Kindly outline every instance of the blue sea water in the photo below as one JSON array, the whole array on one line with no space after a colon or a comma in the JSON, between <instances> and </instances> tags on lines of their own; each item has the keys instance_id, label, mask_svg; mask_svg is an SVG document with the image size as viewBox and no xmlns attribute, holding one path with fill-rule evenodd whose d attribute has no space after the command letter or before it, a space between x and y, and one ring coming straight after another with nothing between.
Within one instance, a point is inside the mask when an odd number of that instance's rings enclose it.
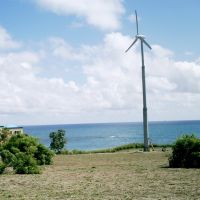
<instances>
[{"instance_id":1,"label":"blue sea water","mask_svg":"<svg viewBox=\"0 0 200 200\"><path fill-rule=\"evenodd\" d=\"M67 150L68 149L92 150L97 149L108 148L120 145L131 143L143 143L143 127L142 123L100 123L98 124L92 124L52 125L26 126L24 128L25 132L31 135L39 138L41 142L47 146L49 146L50 141L49 138L49 132L55 131L59 129L63 129L66 131L66 135L68 142L66 146ZM149 133L152 143L161 144L169 144L175 142L176 138L186 133L194 133L200 138L200 121L169 121L165 122L149 122Z\"/></svg>"}]
</instances>

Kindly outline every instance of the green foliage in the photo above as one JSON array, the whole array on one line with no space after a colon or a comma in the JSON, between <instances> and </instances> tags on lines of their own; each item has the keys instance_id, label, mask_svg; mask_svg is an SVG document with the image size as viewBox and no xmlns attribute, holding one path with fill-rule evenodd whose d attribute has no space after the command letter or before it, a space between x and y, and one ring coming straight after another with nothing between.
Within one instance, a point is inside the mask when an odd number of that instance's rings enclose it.
<instances>
[{"instance_id":1,"label":"green foliage","mask_svg":"<svg viewBox=\"0 0 200 200\"><path fill-rule=\"evenodd\" d=\"M2 144L6 142L11 136L11 132L8 130L10 129L4 128L0 130L0 144Z\"/></svg>"},{"instance_id":2,"label":"green foliage","mask_svg":"<svg viewBox=\"0 0 200 200\"><path fill-rule=\"evenodd\" d=\"M15 154L16 158L13 164L13 168L16 172L18 174L39 174L40 172L40 170L37 164L36 158L35 160L34 157L29 154L27 154L22 152Z\"/></svg>"},{"instance_id":3,"label":"green foliage","mask_svg":"<svg viewBox=\"0 0 200 200\"><path fill-rule=\"evenodd\" d=\"M7 165L2 162L0 162L0 173L1 175L4 171L6 167L6 166Z\"/></svg>"},{"instance_id":4,"label":"green foliage","mask_svg":"<svg viewBox=\"0 0 200 200\"><path fill-rule=\"evenodd\" d=\"M182 137L178 138L172 148L172 154L169 159L169 166L172 167L194 168L200 168L200 138L195 137L195 135L191 134L193 135L183 135Z\"/></svg>"},{"instance_id":5,"label":"green foliage","mask_svg":"<svg viewBox=\"0 0 200 200\"><path fill-rule=\"evenodd\" d=\"M45 145L39 144L37 147L37 149L34 154L35 159L37 160L37 164L42 165L48 165L52 164L52 158L54 154L54 153L44 146Z\"/></svg>"},{"instance_id":6,"label":"green foliage","mask_svg":"<svg viewBox=\"0 0 200 200\"><path fill-rule=\"evenodd\" d=\"M4 148L5 149L9 150L10 152L15 154L17 152L15 151L25 152L29 154L34 154L35 150L36 151L38 143L38 140L36 138L23 134L16 134L11 137L8 142L5 143Z\"/></svg>"},{"instance_id":7,"label":"green foliage","mask_svg":"<svg viewBox=\"0 0 200 200\"><path fill-rule=\"evenodd\" d=\"M125 150L134 149L143 149L144 145L140 143L129 143L131 144L127 144L114 147L113 148L101 149L87 151L79 150L75 149L70 151L65 149L60 152L62 154L70 155L75 154L81 154L98 153L112 153ZM156 147L160 147L164 148L171 147L173 146L168 144L162 145L155 144L152 146Z\"/></svg>"},{"instance_id":8,"label":"green foliage","mask_svg":"<svg viewBox=\"0 0 200 200\"><path fill-rule=\"evenodd\" d=\"M134 149L142 148L145 146L143 144L135 143L131 144L127 144L119 146L113 148L114 151L119 151L123 150Z\"/></svg>"},{"instance_id":9,"label":"green foliage","mask_svg":"<svg viewBox=\"0 0 200 200\"><path fill-rule=\"evenodd\" d=\"M71 151L66 149L64 149L59 153L65 155L70 155L71 153Z\"/></svg>"},{"instance_id":10,"label":"green foliage","mask_svg":"<svg viewBox=\"0 0 200 200\"><path fill-rule=\"evenodd\" d=\"M4 143L1 147L0 154L2 160L5 165L8 166L13 167L16 173L23 174L35 174L40 173L40 169L39 169L38 165L51 164L52 162L53 152L43 145L39 143L37 139L33 137L29 136L25 134L18 134L11 136L9 140Z\"/></svg>"},{"instance_id":11,"label":"green foliage","mask_svg":"<svg viewBox=\"0 0 200 200\"><path fill-rule=\"evenodd\" d=\"M84 154L85 152L85 151L74 149L74 151L73 149L71 153L74 154Z\"/></svg>"},{"instance_id":12,"label":"green foliage","mask_svg":"<svg viewBox=\"0 0 200 200\"><path fill-rule=\"evenodd\" d=\"M5 166L12 166L16 158L15 155L8 150L7 151L6 149L1 152L1 157L2 161L7 165Z\"/></svg>"},{"instance_id":13,"label":"green foliage","mask_svg":"<svg viewBox=\"0 0 200 200\"><path fill-rule=\"evenodd\" d=\"M59 130L55 132L51 132L49 135L50 139L51 139L50 148L54 151L56 152L54 153L60 154L62 150L67 142L66 138L65 137L65 130Z\"/></svg>"}]
</instances>

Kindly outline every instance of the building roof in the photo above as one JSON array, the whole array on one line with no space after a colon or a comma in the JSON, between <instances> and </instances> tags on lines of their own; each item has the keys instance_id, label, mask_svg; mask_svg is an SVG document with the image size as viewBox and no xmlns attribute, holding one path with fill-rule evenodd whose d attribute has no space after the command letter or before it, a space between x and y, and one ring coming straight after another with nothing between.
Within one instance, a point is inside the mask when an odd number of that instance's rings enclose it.
<instances>
[{"instance_id":1,"label":"building roof","mask_svg":"<svg viewBox=\"0 0 200 200\"><path fill-rule=\"evenodd\" d=\"M4 128L13 129L19 129L17 128L21 129L24 128L19 126L13 125L9 125L7 126L0 126L0 128Z\"/></svg>"},{"instance_id":2,"label":"building roof","mask_svg":"<svg viewBox=\"0 0 200 200\"><path fill-rule=\"evenodd\" d=\"M7 127L5 128L12 129L22 129L24 127Z\"/></svg>"}]
</instances>

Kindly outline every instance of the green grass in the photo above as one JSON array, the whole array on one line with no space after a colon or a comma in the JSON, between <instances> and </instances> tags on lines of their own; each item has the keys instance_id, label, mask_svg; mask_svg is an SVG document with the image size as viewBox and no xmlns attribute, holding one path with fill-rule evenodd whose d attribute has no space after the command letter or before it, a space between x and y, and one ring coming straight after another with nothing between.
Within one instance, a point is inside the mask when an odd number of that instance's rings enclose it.
<instances>
[{"instance_id":1,"label":"green grass","mask_svg":"<svg viewBox=\"0 0 200 200\"><path fill-rule=\"evenodd\" d=\"M143 149L144 145L140 143L129 143L131 144L127 144L118 146L112 148L102 149L88 151L78 150L77 149L71 150L64 150L60 153L63 154L69 155L78 154L83 154L100 153L111 153L118 152L126 150ZM172 146L173 145L168 144L162 145L157 144L153 144L153 147L156 148L168 148Z\"/></svg>"}]
</instances>

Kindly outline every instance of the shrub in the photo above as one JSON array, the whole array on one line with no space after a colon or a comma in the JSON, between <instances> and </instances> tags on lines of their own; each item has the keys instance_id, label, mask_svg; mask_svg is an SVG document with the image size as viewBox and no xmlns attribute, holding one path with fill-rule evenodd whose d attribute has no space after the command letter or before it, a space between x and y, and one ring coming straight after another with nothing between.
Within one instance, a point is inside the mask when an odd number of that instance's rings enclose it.
<instances>
[{"instance_id":1,"label":"shrub","mask_svg":"<svg viewBox=\"0 0 200 200\"><path fill-rule=\"evenodd\" d=\"M192 134L193 135L183 135L182 137L178 138L174 145L172 147L172 154L169 159L169 166L172 167L194 168L199 168L200 166L200 139L196 137Z\"/></svg>"},{"instance_id":2,"label":"shrub","mask_svg":"<svg viewBox=\"0 0 200 200\"><path fill-rule=\"evenodd\" d=\"M1 152L1 157L2 161L7 165L5 166L12 166L16 158L15 155L8 150L7 151L6 149Z\"/></svg>"},{"instance_id":3,"label":"shrub","mask_svg":"<svg viewBox=\"0 0 200 200\"><path fill-rule=\"evenodd\" d=\"M5 143L4 148L5 149L9 150L10 152L17 153L13 151L25 152L29 154L34 154L36 150L39 143L37 138L23 134L16 134L11 137L7 143Z\"/></svg>"},{"instance_id":4,"label":"shrub","mask_svg":"<svg viewBox=\"0 0 200 200\"><path fill-rule=\"evenodd\" d=\"M55 151L55 153L59 154L63 151L62 150L67 142L66 138L65 137L65 130L59 130L55 132L51 132L49 135L50 139L51 139L50 148L51 149L54 151Z\"/></svg>"},{"instance_id":5,"label":"shrub","mask_svg":"<svg viewBox=\"0 0 200 200\"><path fill-rule=\"evenodd\" d=\"M11 132L8 130L10 129L4 128L0 130L0 143L2 143L2 144L6 142L11 136Z\"/></svg>"},{"instance_id":6,"label":"shrub","mask_svg":"<svg viewBox=\"0 0 200 200\"><path fill-rule=\"evenodd\" d=\"M40 172L40 170L35 159L29 154L28 154L21 152L16 154L16 158L13 164L13 168L17 174L39 174Z\"/></svg>"},{"instance_id":7,"label":"shrub","mask_svg":"<svg viewBox=\"0 0 200 200\"><path fill-rule=\"evenodd\" d=\"M53 152L48 149L48 148L41 144L40 143L37 147L37 149L34 154L35 159L36 157L37 163L37 164L42 165L48 165L52 164L52 158L54 154L53 153Z\"/></svg>"},{"instance_id":8,"label":"shrub","mask_svg":"<svg viewBox=\"0 0 200 200\"><path fill-rule=\"evenodd\" d=\"M1 175L4 171L6 167L6 164L5 164L1 162L0 163L0 173Z\"/></svg>"},{"instance_id":9,"label":"shrub","mask_svg":"<svg viewBox=\"0 0 200 200\"><path fill-rule=\"evenodd\" d=\"M61 154L67 155L71 155L72 153L72 152L66 149L63 149L61 152Z\"/></svg>"},{"instance_id":10,"label":"shrub","mask_svg":"<svg viewBox=\"0 0 200 200\"><path fill-rule=\"evenodd\" d=\"M38 165L51 164L52 162L53 152L43 145L39 143L37 139L33 137L29 136L25 134L17 134L12 136L10 136L12 137L1 146L0 155L3 162L6 166L14 167L13 168L16 173L23 174L36 174L40 173L40 171Z\"/></svg>"},{"instance_id":11,"label":"shrub","mask_svg":"<svg viewBox=\"0 0 200 200\"><path fill-rule=\"evenodd\" d=\"M72 150L72 154L84 154L85 152L85 151L74 149Z\"/></svg>"}]
</instances>

